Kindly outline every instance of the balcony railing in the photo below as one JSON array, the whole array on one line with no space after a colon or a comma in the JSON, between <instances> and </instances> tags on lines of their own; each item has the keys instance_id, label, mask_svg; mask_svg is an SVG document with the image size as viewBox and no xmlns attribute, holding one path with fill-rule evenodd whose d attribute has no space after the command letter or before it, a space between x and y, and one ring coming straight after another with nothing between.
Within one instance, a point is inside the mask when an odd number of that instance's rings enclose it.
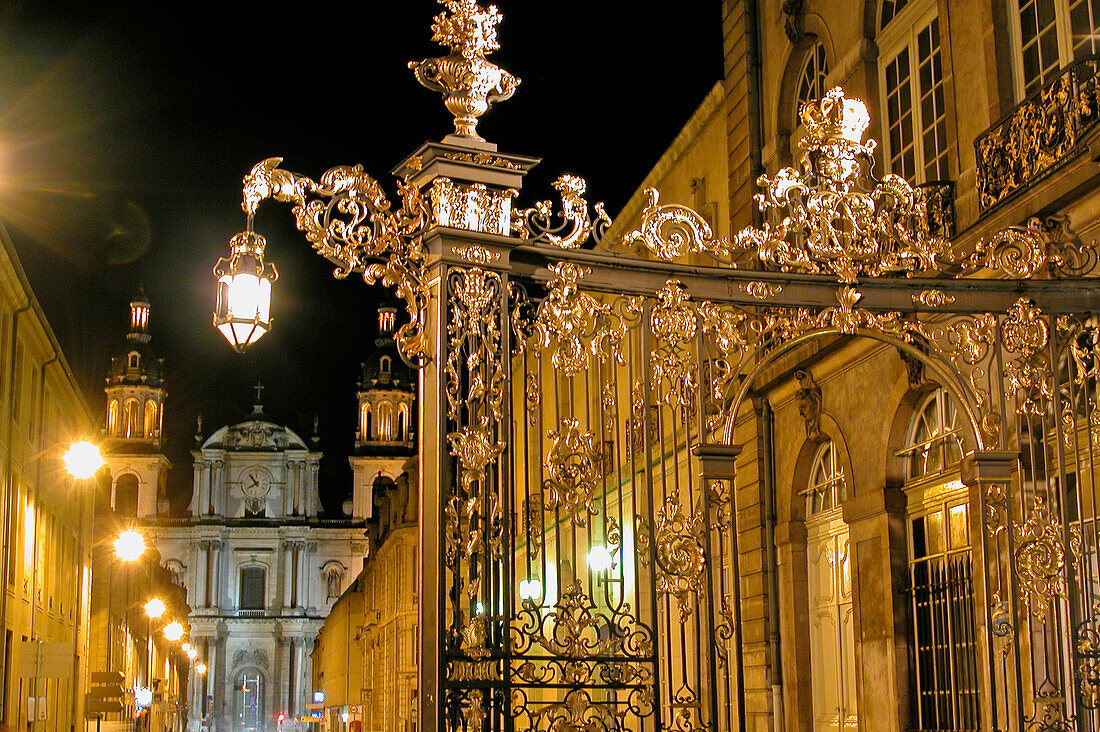
<instances>
[{"instance_id":1,"label":"balcony railing","mask_svg":"<svg viewBox=\"0 0 1100 732\"><path fill-rule=\"evenodd\" d=\"M933 181L913 187L918 197L923 200L925 207L925 215L923 224L928 234L950 239L954 236L956 231L955 216L955 183L951 181Z\"/></svg>"},{"instance_id":2,"label":"balcony railing","mask_svg":"<svg viewBox=\"0 0 1100 732\"><path fill-rule=\"evenodd\" d=\"M265 617L265 610L261 609L237 609L237 617L256 618Z\"/></svg>"},{"instance_id":3,"label":"balcony railing","mask_svg":"<svg viewBox=\"0 0 1100 732\"><path fill-rule=\"evenodd\" d=\"M1064 69L1061 74L975 140L977 163L977 184L980 210L984 212L1016 192L1033 184L1082 149L1081 139L1100 119L1100 88L1096 74L1100 67L1100 57L1092 56L1078 61Z\"/></svg>"}]
</instances>

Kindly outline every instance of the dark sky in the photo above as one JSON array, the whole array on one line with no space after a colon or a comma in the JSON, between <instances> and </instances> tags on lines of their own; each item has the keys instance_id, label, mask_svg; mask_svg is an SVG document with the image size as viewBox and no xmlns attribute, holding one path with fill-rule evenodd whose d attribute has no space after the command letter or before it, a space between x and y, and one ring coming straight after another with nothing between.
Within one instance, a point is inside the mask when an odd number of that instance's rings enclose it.
<instances>
[{"instance_id":1,"label":"dark sky","mask_svg":"<svg viewBox=\"0 0 1100 732\"><path fill-rule=\"evenodd\" d=\"M214 288L211 268L245 218L239 208L241 178L257 160L281 155L287 168L316 178L333 165L360 163L397 199L391 168L426 139L440 139L452 129L440 96L417 85L406 63L446 52L430 40L431 19L441 8L428 0L297 3L280 12L276 3L78 2L28 0L7 3L0 13L0 218L11 231L27 272L95 413L101 420L106 361L122 344L130 295L142 284L152 300L153 347L166 359L169 394L165 422L173 463L172 488L185 503L196 414L204 415L204 433L248 417L257 380L264 382L265 413L308 437L315 413L320 415L323 493L336 506L351 485L345 457L353 439L357 366L368 351L377 293L353 278L340 282L293 228L288 206L268 202L261 210L256 227L269 239L268 256L281 270L273 295L274 329L244 356L234 353L210 324ZM697 0L657 6L623 2L502 0L501 49L490 58L523 80L514 98L493 107L478 130L503 151L544 158L526 179L520 205L553 196L548 184L562 172L580 175L589 181L589 197L617 212L721 74L721 2Z\"/></svg>"}]
</instances>

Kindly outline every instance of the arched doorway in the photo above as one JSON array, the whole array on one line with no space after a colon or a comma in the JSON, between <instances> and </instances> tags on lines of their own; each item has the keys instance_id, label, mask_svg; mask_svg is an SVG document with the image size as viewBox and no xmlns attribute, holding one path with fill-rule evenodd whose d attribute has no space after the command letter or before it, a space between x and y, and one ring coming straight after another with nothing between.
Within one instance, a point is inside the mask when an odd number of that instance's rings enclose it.
<instances>
[{"instance_id":1,"label":"arched doorway","mask_svg":"<svg viewBox=\"0 0 1100 732\"><path fill-rule=\"evenodd\" d=\"M812 675L812 691L814 731L856 728L857 712L855 673L855 637L852 604L852 587L848 529L841 514L841 505L847 496L845 475L838 465L835 445L831 439L818 446L813 459L809 484L803 493L806 503L808 606Z\"/></svg>"}]
</instances>

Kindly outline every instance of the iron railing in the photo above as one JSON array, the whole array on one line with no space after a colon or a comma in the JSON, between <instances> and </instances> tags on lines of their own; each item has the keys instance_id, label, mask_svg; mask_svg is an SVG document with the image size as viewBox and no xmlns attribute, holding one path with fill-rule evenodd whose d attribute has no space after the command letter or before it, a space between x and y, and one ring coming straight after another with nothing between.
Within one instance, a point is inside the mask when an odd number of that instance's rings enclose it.
<instances>
[{"instance_id":1,"label":"iron railing","mask_svg":"<svg viewBox=\"0 0 1100 732\"><path fill-rule=\"evenodd\" d=\"M1100 119L1100 89L1097 84L1097 73L1100 56L1091 56L1080 60L1065 68L1062 73L975 139L979 207L983 213L1020 190L1027 188L1083 149L1081 139Z\"/></svg>"}]
</instances>

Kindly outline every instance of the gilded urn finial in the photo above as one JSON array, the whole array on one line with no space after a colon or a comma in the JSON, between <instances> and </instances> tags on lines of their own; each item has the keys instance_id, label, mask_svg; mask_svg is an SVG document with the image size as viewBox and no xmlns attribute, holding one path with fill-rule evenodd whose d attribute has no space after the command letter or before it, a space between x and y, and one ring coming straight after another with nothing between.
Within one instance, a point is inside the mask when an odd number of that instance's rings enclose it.
<instances>
[{"instance_id":1,"label":"gilded urn finial","mask_svg":"<svg viewBox=\"0 0 1100 732\"><path fill-rule=\"evenodd\" d=\"M482 140L476 131L479 117L486 112L492 103L509 98L514 92L520 80L486 59L486 55L499 48L496 28L503 16L493 4L484 9L474 0L438 0L447 9L435 17L432 28L434 41L448 47L451 52L448 56L408 63L417 79L423 86L444 94L446 107L454 115L455 133L459 136Z\"/></svg>"}]
</instances>

